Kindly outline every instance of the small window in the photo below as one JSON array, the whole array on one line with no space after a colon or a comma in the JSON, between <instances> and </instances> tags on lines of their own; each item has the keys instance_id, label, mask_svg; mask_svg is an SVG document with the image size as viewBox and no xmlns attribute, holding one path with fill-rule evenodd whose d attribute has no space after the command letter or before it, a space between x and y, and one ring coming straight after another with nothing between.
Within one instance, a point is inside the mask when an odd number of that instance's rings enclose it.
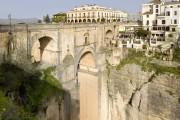
<instances>
[{"instance_id":1,"label":"small window","mask_svg":"<svg viewBox=\"0 0 180 120\"><path fill-rule=\"evenodd\" d=\"M89 44L88 43L88 37L85 37L85 45Z\"/></svg>"},{"instance_id":2,"label":"small window","mask_svg":"<svg viewBox=\"0 0 180 120\"><path fill-rule=\"evenodd\" d=\"M177 30L174 28L172 28L172 32L175 32Z\"/></svg>"},{"instance_id":3,"label":"small window","mask_svg":"<svg viewBox=\"0 0 180 120\"><path fill-rule=\"evenodd\" d=\"M156 9L157 8L160 6L156 5Z\"/></svg>"},{"instance_id":4,"label":"small window","mask_svg":"<svg viewBox=\"0 0 180 120\"><path fill-rule=\"evenodd\" d=\"M177 24L177 20L175 18L174 23L175 24Z\"/></svg>"},{"instance_id":5,"label":"small window","mask_svg":"<svg viewBox=\"0 0 180 120\"><path fill-rule=\"evenodd\" d=\"M170 6L170 8L173 8L173 6Z\"/></svg>"},{"instance_id":6,"label":"small window","mask_svg":"<svg viewBox=\"0 0 180 120\"><path fill-rule=\"evenodd\" d=\"M171 29L168 27L166 27L166 31L169 31Z\"/></svg>"},{"instance_id":7,"label":"small window","mask_svg":"<svg viewBox=\"0 0 180 120\"><path fill-rule=\"evenodd\" d=\"M162 24L165 24L167 22L164 20L162 20Z\"/></svg>"},{"instance_id":8,"label":"small window","mask_svg":"<svg viewBox=\"0 0 180 120\"><path fill-rule=\"evenodd\" d=\"M162 34L159 35L162 37L164 37L164 35Z\"/></svg>"},{"instance_id":9,"label":"small window","mask_svg":"<svg viewBox=\"0 0 180 120\"><path fill-rule=\"evenodd\" d=\"M149 18L149 15L145 16L148 18Z\"/></svg>"},{"instance_id":10,"label":"small window","mask_svg":"<svg viewBox=\"0 0 180 120\"><path fill-rule=\"evenodd\" d=\"M167 11L166 14L166 16L170 16L170 11Z\"/></svg>"},{"instance_id":11,"label":"small window","mask_svg":"<svg viewBox=\"0 0 180 120\"><path fill-rule=\"evenodd\" d=\"M149 25L149 20L147 20L146 25Z\"/></svg>"},{"instance_id":12,"label":"small window","mask_svg":"<svg viewBox=\"0 0 180 120\"><path fill-rule=\"evenodd\" d=\"M177 15L177 11L174 11L174 15L176 16Z\"/></svg>"},{"instance_id":13,"label":"small window","mask_svg":"<svg viewBox=\"0 0 180 120\"><path fill-rule=\"evenodd\" d=\"M156 9L156 13L160 12L158 11L160 10Z\"/></svg>"}]
</instances>

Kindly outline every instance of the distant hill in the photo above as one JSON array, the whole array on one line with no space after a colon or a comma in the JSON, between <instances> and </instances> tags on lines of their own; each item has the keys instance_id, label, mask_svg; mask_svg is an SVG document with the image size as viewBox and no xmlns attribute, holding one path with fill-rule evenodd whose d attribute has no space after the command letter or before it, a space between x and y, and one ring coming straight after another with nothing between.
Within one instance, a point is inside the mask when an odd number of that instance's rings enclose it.
<instances>
[{"instance_id":1,"label":"distant hill","mask_svg":"<svg viewBox=\"0 0 180 120\"><path fill-rule=\"evenodd\" d=\"M19 24L26 23L27 24L38 23L38 20L40 20L36 18L24 19L14 19L14 18L10 21L12 21L12 24ZM9 24L9 22L10 24L9 19L0 19L0 24Z\"/></svg>"}]
</instances>

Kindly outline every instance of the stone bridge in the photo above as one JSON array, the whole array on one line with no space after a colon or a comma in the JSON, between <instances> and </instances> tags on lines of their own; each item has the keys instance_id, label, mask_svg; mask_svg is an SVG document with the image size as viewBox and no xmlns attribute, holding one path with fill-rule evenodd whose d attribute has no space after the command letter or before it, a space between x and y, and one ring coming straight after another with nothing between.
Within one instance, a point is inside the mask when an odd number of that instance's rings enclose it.
<instances>
[{"instance_id":1,"label":"stone bridge","mask_svg":"<svg viewBox=\"0 0 180 120\"><path fill-rule=\"evenodd\" d=\"M67 120L109 120L108 115L108 98L106 78L107 74L105 73L106 59L114 60L116 58L111 58L111 54L106 54L112 51L117 44L116 36L117 37L120 24L114 23L107 24L48 24L26 25L26 24L7 26L0 26L0 37L1 41L0 43L1 47L7 45L9 50L0 50L5 52L2 54L11 54L11 59L17 63L29 61L33 64L38 65L45 67L50 66L57 66L57 76L60 81L65 89L70 92L71 98L66 98L71 100L69 108L67 106L65 111L71 115L64 119ZM115 54L120 53L116 50ZM119 62L119 59L115 60Z\"/></svg>"}]
</instances>

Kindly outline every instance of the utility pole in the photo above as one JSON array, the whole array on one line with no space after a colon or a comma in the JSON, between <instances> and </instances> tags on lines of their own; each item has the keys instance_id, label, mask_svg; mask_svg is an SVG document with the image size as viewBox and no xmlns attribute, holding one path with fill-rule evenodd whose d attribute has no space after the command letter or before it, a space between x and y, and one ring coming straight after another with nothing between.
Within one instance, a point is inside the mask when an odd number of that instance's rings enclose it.
<instances>
[{"instance_id":1,"label":"utility pole","mask_svg":"<svg viewBox=\"0 0 180 120\"><path fill-rule=\"evenodd\" d=\"M11 25L12 27L12 23L11 14L9 14L8 17L9 21L10 29L9 33L11 34L12 30Z\"/></svg>"}]
</instances>

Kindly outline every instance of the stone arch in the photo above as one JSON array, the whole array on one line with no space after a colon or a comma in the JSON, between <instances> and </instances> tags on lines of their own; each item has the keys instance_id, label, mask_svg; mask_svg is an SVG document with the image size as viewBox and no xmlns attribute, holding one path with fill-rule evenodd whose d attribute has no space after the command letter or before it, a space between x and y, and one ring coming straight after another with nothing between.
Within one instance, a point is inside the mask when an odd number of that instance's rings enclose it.
<instances>
[{"instance_id":1,"label":"stone arch","mask_svg":"<svg viewBox=\"0 0 180 120\"><path fill-rule=\"evenodd\" d=\"M39 39L34 42L31 49L31 53L32 63L39 63L43 61L48 61L48 59L52 59L50 57L50 55L47 50L47 49L50 45L51 42L52 44L53 38L48 36L42 36L44 37L39 37Z\"/></svg>"},{"instance_id":2,"label":"stone arch","mask_svg":"<svg viewBox=\"0 0 180 120\"><path fill-rule=\"evenodd\" d=\"M69 81L74 80L75 76L74 65L74 58L71 54L67 54L63 60L63 77L65 81Z\"/></svg>"},{"instance_id":3,"label":"stone arch","mask_svg":"<svg viewBox=\"0 0 180 120\"><path fill-rule=\"evenodd\" d=\"M83 19L84 24L86 21L86 19Z\"/></svg>"},{"instance_id":4,"label":"stone arch","mask_svg":"<svg viewBox=\"0 0 180 120\"><path fill-rule=\"evenodd\" d=\"M113 37L113 33L112 30L107 30L105 34L105 43L107 47L111 46Z\"/></svg>"},{"instance_id":5,"label":"stone arch","mask_svg":"<svg viewBox=\"0 0 180 120\"><path fill-rule=\"evenodd\" d=\"M91 21L94 23L96 23L96 20L94 19Z\"/></svg>"},{"instance_id":6,"label":"stone arch","mask_svg":"<svg viewBox=\"0 0 180 120\"><path fill-rule=\"evenodd\" d=\"M84 53L81 57L79 61L79 64L85 66L96 68L96 64L94 56L92 52L88 51Z\"/></svg>"},{"instance_id":7,"label":"stone arch","mask_svg":"<svg viewBox=\"0 0 180 120\"><path fill-rule=\"evenodd\" d=\"M78 20L76 18L75 23L78 23Z\"/></svg>"},{"instance_id":8,"label":"stone arch","mask_svg":"<svg viewBox=\"0 0 180 120\"><path fill-rule=\"evenodd\" d=\"M96 69L97 67L95 57L92 52L88 51L85 52L85 54L84 52L80 58L78 68L79 66L78 75L79 84L80 92L80 120L99 120L98 117L98 82L98 76L92 73L97 73ZM91 104L92 103L94 104Z\"/></svg>"},{"instance_id":9,"label":"stone arch","mask_svg":"<svg viewBox=\"0 0 180 120\"><path fill-rule=\"evenodd\" d=\"M71 20L71 23L74 23L74 20Z\"/></svg>"},{"instance_id":10,"label":"stone arch","mask_svg":"<svg viewBox=\"0 0 180 120\"><path fill-rule=\"evenodd\" d=\"M91 19L89 19L86 21L90 23L91 21Z\"/></svg>"},{"instance_id":11,"label":"stone arch","mask_svg":"<svg viewBox=\"0 0 180 120\"><path fill-rule=\"evenodd\" d=\"M85 39L84 43L85 45L89 44L89 33L85 33L84 36L84 41Z\"/></svg>"},{"instance_id":12,"label":"stone arch","mask_svg":"<svg viewBox=\"0 0 180 120\"><path fill-rule=\"evenodd\" d=\"M79 22L80 23L83 21L80 19Z\"/></svg>"}]
</instances>

